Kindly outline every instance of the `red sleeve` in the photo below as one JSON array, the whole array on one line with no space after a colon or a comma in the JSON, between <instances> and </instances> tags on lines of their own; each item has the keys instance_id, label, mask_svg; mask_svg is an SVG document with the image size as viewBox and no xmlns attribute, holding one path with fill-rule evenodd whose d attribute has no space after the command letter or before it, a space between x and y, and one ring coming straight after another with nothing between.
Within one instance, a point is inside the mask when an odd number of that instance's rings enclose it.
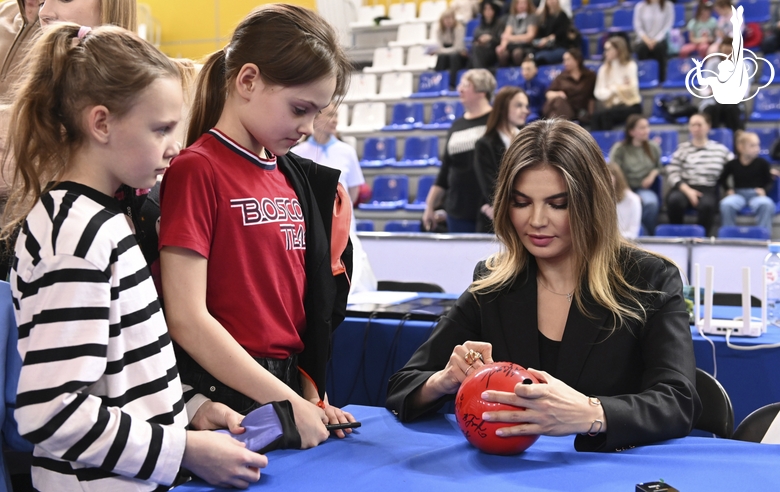
<instances>
[{"instance_id":1,"label":"red sleeve","mask_svg":"<svg viewBox=\"0 0 780 492\"><path fill-rule=\"evenodd\" d=\"M217 204L213 171L211 164L207 158L197 153L186 151L174 159L170 167L165 173L160 192L161 213L159 247L170 246L180 247L192 250L209 259L209 255L217 212Z\"/></svg>"}]
</instances>

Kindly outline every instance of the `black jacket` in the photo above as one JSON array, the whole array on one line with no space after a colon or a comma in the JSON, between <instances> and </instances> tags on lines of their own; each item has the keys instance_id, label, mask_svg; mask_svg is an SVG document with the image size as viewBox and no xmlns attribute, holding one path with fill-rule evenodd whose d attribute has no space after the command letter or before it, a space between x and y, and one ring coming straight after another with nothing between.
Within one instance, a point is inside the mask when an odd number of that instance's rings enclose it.
<instances>
[{"instance_id":1,"label":"black jacket","mask_svg":"<svg viewBox=\"0 0 780 492\"><path fill-rule=\"evenodd\" d=\"M575 438L575 449L583 451L607 451L685 436L691 431L701 412L701 405L695 387L695 360L688 316L682 293L680 271L670 262L637 249L625 248L622 255L629 283L657 292L643 296L642 304L648 312L645 323L632 322L613 332L611 314L593 301L592 296L584 288L584 301L592 317L587 317L572 303L561 344L558 363L552 375L582 393L600 398L608 425L608 432L592 437L580 435ZM537 297L536 266L533 260L511 286L497 293L482 295L465 292L447 316L440 321L429 339L415 353L405 367L391 377L388 390L387 407L398 414L401 420L408 421L435 410L452 397L442 399L426 408L409 409L409 396L435 372L444 368L455 346L469 340L490 342L493 346L493 360L510 361L526 367L540 368L537 320Z\"/></svg>"}]
</instances>

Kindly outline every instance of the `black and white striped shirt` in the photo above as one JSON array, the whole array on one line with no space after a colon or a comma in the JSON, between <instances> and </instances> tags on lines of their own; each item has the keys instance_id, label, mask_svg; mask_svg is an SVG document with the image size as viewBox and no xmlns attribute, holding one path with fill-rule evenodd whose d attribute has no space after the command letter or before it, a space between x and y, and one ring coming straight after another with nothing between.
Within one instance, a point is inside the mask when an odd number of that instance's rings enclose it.
<instances>
[{"instance_id":1,"label":"black and white striped shirt","mask_svg":"<svg viewBox=\"0 0 780 492\"><path fill-rule=\"evenodd\" d=\"M699 186L712 187L716 185L725 164L730 160L734 158L734 154L722 144L709 139L703 147L696 147L690 142L683 142L673 154L670 163L667 167L668 184L673 189L683 182L691 186Z\"/></svg>"},{"instance_id":2,"label":"black and white striped shirt","mask_svg":"<svg viewBox=\"0 0 780 492\"><path fill-rule=\"evenodd\" d=\"M16 256L11 278L19 335L19 349L23 362L19 380L16 416L21 434L35 445L32 477L36 488L43 491L98 490L122 491L151 490L174 481L182 459L186 441L185 427L188 421L172 345L149 270L126 219L116 200L81 184L65 182L43 195L26 219L16 245ZM203 401L200 395L186 404L191 410Z\"/></svg>"}]
</instances>

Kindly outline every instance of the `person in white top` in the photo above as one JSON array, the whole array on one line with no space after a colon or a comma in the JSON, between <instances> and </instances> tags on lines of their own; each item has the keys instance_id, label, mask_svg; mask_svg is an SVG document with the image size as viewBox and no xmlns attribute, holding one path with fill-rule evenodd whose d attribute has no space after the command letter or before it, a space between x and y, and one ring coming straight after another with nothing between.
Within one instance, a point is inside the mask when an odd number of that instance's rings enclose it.
<instances>
[{"instance_id":1,"label":"person in white top","mask_svg":"<svg viewBox=\"0 0 780 492\"><path fill-rule=\"evenodd\" d=\"M633 26L637 37L636 52L639 60L654 59L658 61L659 67L659 81L664 82L666 74L666 64L668 56L668 44L666 39L675 21L675 12L674 3L666 0L644 0L635 5L633 19Z\"/></svg>"},{"instance_id":2,"label":"person in white top","mask_svg":"<svg viewBox=\"0 0 780 492\"><path fill-rule=\"evenodd\" d=\"M624 123L629 115L641 113L641 97L639 93L637 64L631 58L626 41L621 36L613 36L606 41L604 47L604 62L599 69L597 74L594 95L598 103L598 109L593 113L591 121L591 129L595 131L610 130L616 125Z\"/></svg>"},{"instance_id":3,"label":"person in white top","mask_svg":"<svg viewBox=\"0 0 780 492\"><path fill-rule=\"evenodd\" d=\"M310 159L319 164L342 171L338 180L348 192L350 198L353 204L357 200L360 188L365 182L356 151L353 147L337 138L338 115L336 105L331 105L323 111L315 120L313 134L305 141L299 144L291 150L295 154ZM353 273L350 285L350 293L377 290L377 281L367 256L356 233L354 214L351 224L350 238L353 244Z\"/></svg>"},{"instance_id":4,"label":"person in white top","mask_svg":"<svg viewBox=\"0 0 780 492\"><path fill-rule=\"evenodd\" d=\"M612 177L612 181L615 193L615 199L617 206L618 225L622 236L627 239L636 239L640 234L642 211L642 203L640 197L631 190L620 167L615 164L609 164L608 167Z\"/></svg>"}]
</instances>

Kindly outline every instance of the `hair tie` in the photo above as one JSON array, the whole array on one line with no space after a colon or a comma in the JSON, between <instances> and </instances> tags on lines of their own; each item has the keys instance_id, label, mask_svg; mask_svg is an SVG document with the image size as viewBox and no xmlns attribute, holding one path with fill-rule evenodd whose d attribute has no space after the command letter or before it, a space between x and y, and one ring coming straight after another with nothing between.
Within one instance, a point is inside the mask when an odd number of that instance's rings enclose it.
<instances>
[{"instance_id":1,"label":"hair tie","mask_svg":"<svg viewBox=\"0 0 780 492\"><path fill-rule=\"evenodd\" d=\"M81 26L78 32L77 37L79 40L83 40L86 35L92 30L92 28L88 26Z\"/></svg>"}]
</instances>

